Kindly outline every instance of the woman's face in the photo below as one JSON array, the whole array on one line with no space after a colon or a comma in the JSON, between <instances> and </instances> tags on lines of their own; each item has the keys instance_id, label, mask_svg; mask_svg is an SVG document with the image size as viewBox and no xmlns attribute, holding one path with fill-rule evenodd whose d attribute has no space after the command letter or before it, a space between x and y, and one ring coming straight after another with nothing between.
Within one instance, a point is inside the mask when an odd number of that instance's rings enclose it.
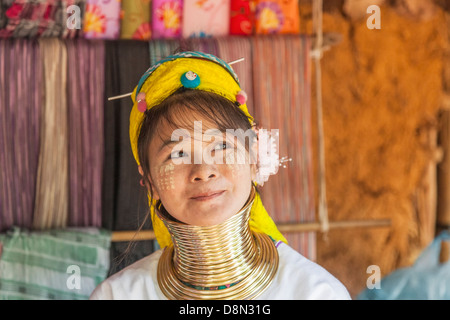
<instances>
[{"instance_id":1,"label":"woman's face","mask_svg":"<svg viewBox=\"0 0 450 320\"><path fill-rule=\"evenodd\" d=\"M188 119L192 126L188 128L174 131L168 126L163 123L158 126L159 134L155 135L150 144L149 153L150 181L154 199L160 199L164 207L175 219L191 225L204 226L216 225L224 221L239 211L247 201L251 191L255 165L251 164L246 150L239 140L232 138L228 135L217 130L213 130L214 124L208 122L192 115L192 119Z\"/></svg>"}]
</instances>

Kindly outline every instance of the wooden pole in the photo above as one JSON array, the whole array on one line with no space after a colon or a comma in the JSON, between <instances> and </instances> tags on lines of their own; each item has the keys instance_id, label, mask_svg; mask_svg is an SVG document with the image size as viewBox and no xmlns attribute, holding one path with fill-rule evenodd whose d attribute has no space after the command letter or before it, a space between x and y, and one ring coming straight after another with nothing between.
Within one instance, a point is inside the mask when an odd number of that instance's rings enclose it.
<instances>
[{"instance_id":1,"label":"wooden pole","mask_svg":"<svg viewBox=\"0 0 450 320\"><path fill-rule=\"evenodd\" d=\"M353 228L360 228L389 227L392 222L388 219L381 219L379 220L355 220L339 221L329 222L330 229ZM112 232L112 237L111 241L116 242L138 241L149 240L155 240L155 233L151 230L143 230L141 231L116 231ZM279 224L277 226L281 233L318 232L322 229L320 223L316 222L307 223Z\"/></svg>"},{"instance_id":2,"label":"wooden pole","mask_svg":"<svg viewBox=\"0 0 450 320\"><path fill-rule=\"evenodd\" d=\"M438 192L437 215L436 220L437 228L436 232L438 233L442 230L450 226L450 156L449 152L450 140L450 110L446 110L441 113L440 121L439 144L441 145L443 152L443 158L438 167Z\"/></svg>"}]
</instances>

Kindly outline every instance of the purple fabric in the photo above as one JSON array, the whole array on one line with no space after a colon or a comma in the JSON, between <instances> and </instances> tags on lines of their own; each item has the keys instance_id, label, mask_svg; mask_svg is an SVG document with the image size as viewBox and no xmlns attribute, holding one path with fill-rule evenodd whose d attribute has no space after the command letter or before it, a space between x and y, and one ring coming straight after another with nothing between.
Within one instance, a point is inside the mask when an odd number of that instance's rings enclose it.
<instances>
[{"instance_id":1,"label":"purple fabric","mask_svg":"<svg viewBox=\"0 0 450 320\"><path fill-rule=\"evenodd\" d=\"M104 150L104 111L104 43L100 41L92 41L81 39L66 41L68 57L68 88L67 97L69 113L69 210L69 226L88 226L101 227L102 210L102 177Z\"/></svg>"},{"instance_id":2,"label":"purple fabric","mask_svg":"<svg viewBox=\"0 0 450 320\"><path fill-rule=\"evenodd\" d=\"M0 44L0 189L0 231L8 230L13 225L30 229L32 223L36 178L39 154L39 119L43 98L42 75L42 65L40 57L38 42L30 40L21 40L1 39Z\"/></svg>"}]
</instances>

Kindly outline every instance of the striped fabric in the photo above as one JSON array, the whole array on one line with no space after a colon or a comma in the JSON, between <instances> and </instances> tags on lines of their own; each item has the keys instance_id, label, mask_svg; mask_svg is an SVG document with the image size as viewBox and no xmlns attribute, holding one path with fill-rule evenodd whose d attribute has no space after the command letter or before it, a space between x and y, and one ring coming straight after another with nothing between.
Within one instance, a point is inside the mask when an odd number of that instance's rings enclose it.
<instances>
[{"instance_id":1,"label":"striped fabric","mask_svg":"<svg viewBox=\"0 0 450 320\"><path fill-rule=\"evenodd\" d=\"M312 138L310 96L311 87L311 71L309 53L309 38L297 36L271 37L253 37L252 47L253 51L253 65L254 117L261 127L270 130L279 129L279 147L280 157L285 156L291 157L293 161L287 164L287 169L280 168L276 175L270 177L268 182L261 188L261 194L264 205L276 222L288 223L311 222L315 221L314 188L312 154ZM290 245L308 258L315 260L316 249L315 232L308 232L285 235Z\"/></svg>"},{"instance_id":2,"label":"striped fabric","mask_svg":"<svg viewBox=\"0 0 450 320\"><path fill-rule=\"evenodd\" d=\"M102 212L102 183L104 148L104 133L103 129L104 113L104 43L99 41L88 41L83 39L65 40L54 38L42 38L38 40L0 39L0 224L0 232L4 232L13 226L37 230L69 226L86 227L100 227Z\"/></svg>"},{"instance_id":3,"label":"striped fabric","mask_svg":"<svg viewBox=\"0 0 450 320\"><path fill-rule=\"evenodd\" d=\"M175 53L173 52L179 48L179 42L175 40L166 39L166 40L162 39L161 40L157 40L149 41L149 49L150 63L149 67L154 65L157 62L165 57Z\"/></svg>"},{"instance_id":4,"label":"striped fabric","mask_svg":"<svg viewBox=\"0 0 450 320\"><path fill-rule=\"evenodd\" d=\"M9 233L0 235L0 241L3 246L3 252L0 261L0 300L86 300L97 285L106 278L109 267L110 232L92 228L56 230L45 232L33 232L29 233L16 228Z\"/></svg>"},{"instance_id":5,"label":"striped fabric","mask_svg":"<svg viewBox=\"0 0 450 320\"><path fill-rule=\"evenodd\" d=\"M69 136L68 142L69 154L69 182L70 196L68 225L80 227L100 227L102 212L102 184L104 152L104 42L98 41L78 40L66 42L67 51L68 79L67 95Z\"/></svg>"},{"instance_id":6,"label":"striped fabric","mask_svg":"<svg viewBox=\"0 0 450 320\"><path fill-rule=\"evenodd\" d=\"M249 113L253 115L254 111L253 85L252 64L252 55L251 38L245 37L226 37L222 38L218 38L217 41L218 50L217 51L220 58L227 62L231 62L243 58L246 60L232 65L232 67L238 76L241 87L248 95L247 106Z\"/></svg>"},{"instance_id":7,"label":"striped fabric","mask_svg":"<svg viewBox=\"0 0 450 320\"><path fill-rule=\"evenodd\" d=\"M0 40L0 190L0 232L9 228L13 225L28 228L32 226L33 209L35 200L36 180L39 156L40 134L40 115L43 107L44 89L42 82L42 67L38 42L30 40L7 40Z\"/></svg>"}]
</instances>

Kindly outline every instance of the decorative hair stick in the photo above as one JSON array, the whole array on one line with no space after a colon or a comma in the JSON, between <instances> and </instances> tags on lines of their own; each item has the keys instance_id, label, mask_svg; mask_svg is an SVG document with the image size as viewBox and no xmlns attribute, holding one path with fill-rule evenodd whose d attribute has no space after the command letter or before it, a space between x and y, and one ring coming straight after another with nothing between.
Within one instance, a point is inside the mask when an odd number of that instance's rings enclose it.
<instances>
[{"instance_id":1,"label":"decorative hair stick","mask_svg":"<svg viewBox=\"0 0 450 320\"><path fill-rule=\"evenodd\" d=\"M241 58L239 59L238 59L228 63L228 65L231 65L245 60L245 58Z\"/></svg>"},{"instance_id":2,"label":"decorative hair stick","mask_svg":"<svg viewBox=\"0 0 450 320\"><path fill-rule=\"evenodd\" d=\"M116 96L110 97L109 96L108 101L119 99L133 95L131 91L130 93L128 93ZM228 65L231 65L245 60L245 58L241 58L239 59L238 59L228 63Z\"/></svg>"},{"instance_id":3,"label":"decorative hair stick","mask_svg":"<svg viewBox=\"0 0 450 320\"><path fill-rule=\"evenodd\" d=\"M133 95L132 94L132 92L131 92L129 93L128 93L116 96L110 97L109 96L108 101L112 100L119 99Z\"/></svg>"}]
</instances>

